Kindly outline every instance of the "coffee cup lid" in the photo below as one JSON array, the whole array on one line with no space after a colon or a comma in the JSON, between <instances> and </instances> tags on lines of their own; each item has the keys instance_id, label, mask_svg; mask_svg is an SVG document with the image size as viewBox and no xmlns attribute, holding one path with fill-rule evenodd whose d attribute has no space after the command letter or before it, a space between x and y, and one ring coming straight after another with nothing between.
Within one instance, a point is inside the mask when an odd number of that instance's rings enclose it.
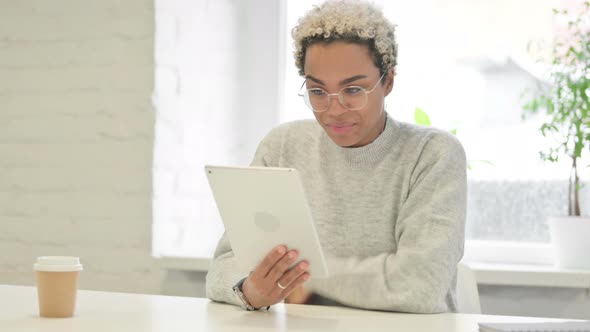
<instances>
[{"instance_id":1,"label":"coffee cup lid","mask_svg":"<svg viewBox=\"0 0 590 332\"><path fill-rule=\"evenodd\" d=\"M82 263L81 265L79 257L61 256L42 256L37 258L37 260L33 268L36 271L60 272L83 271Z\"/></svg>"}]
</instances>

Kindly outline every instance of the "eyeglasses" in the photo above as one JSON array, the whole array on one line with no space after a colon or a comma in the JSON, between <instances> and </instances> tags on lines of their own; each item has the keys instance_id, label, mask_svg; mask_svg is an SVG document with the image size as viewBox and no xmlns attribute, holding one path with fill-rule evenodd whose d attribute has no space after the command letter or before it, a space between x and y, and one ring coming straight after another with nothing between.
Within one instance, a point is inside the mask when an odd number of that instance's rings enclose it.
<instances>
[{"instance_id":1,"label":"eyeglasses","mask_svg":"<svg viewBox=\"0 0 590 332\"><path fill-rule=\"evenodd\" d=\"M321 88L316 88L306 89L298 95L304 98L305 103L313 112L324 112L329 108L332 96L337 96L339 101L342 106L349 110L359 110L366 106L368 99L368 94L374 91L385 75L385 72L373 87L368 91L359 86L351 86L345 87L338 92L330 94ZM302 91L305 84L305 81L301 87Z\"/></svg>"}]
</instances>

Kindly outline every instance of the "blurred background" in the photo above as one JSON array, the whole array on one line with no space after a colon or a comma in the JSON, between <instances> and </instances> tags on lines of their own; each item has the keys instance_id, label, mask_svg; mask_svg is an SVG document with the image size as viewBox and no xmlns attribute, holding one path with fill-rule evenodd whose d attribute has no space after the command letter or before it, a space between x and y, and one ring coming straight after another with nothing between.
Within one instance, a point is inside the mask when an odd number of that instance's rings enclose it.
<instances>
[{"instance_id":1,"label":"blurred background","mask_svg":"<svg viewBox=\"0 0 590 332\"><path fill-rule=\"evenodd\" d=\"M32 262L39 255L79 255L85 267L80 287L85 289L204 297L204 280L209 261L223 228L203 172L203 164L249 164L258 143L273 126L286 121L314 117L296 94L303 81L293 64L291 30L303 13L321 1L267 0L236 0L22 1L0 0L0 253L0 284L33 285ZM554 19L553 8L582 11L583 1L520 0L427 0L411 1L376 1L398 30L399 58L393 93L388 97L386 109L396 119L413 123L417 107L427 113L433 126L456 132L470 159L466 261L471 262L477 275L483 313L590 319L590 271L565 272L555 268L546 218L567 213L569 162L543 163L537 153L551 144L538 130L544 119L540 114L523 118L523 93L549 85L546 74L555 41L568 23ZM580 192L583 215L590 209L590 191L585 185ZM541 275L529 266L552 271ZM583 168L582 181L587 182L588 168Z\"/></svg>"}]
</instances>

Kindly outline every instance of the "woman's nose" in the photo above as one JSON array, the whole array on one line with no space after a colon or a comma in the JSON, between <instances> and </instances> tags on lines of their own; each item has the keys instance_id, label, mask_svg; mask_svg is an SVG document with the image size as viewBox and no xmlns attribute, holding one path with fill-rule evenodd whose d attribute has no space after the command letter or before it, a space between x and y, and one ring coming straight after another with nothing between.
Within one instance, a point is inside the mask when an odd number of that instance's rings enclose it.
<instances>
[{"instance_id":1,"label":"woman's nose","mask_svg":"<svg viewBox=\"0 0 590 332\"><path fill-rule=\"evenodd\" d=\"M333 116L337 116L344 113L348 111L342 104L339 99L338 96L330 96L331 99L329 103L328 108L325 113L328 113Z\"/></svg>"}]
</instances>

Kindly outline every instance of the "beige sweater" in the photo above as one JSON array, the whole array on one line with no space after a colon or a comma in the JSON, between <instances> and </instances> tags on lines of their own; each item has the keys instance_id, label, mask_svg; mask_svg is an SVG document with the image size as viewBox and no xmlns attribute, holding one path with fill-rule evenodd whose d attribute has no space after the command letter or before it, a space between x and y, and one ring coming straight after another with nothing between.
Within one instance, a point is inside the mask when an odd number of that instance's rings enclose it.
<instances>
[{"instance_id":1,"label":"beige sweater","mask_svg":"<svg viewBox=\"0 0 590 332\"><path fill-rule=\"evenodd\" d=\"M259 166L292 167L300 172L320 240L326 254L332 258L328 261L331 277L327 279L310 279L305 286L322 297L342 304L359 308L406 312L429 313L456 311L455 288L458 262L463 254L466 205L466 162L464 150L456 138L445 131L398 122L388 117L384 131L372 144L357 148L344 148L335 144L314 120L305 120L288 123L273 129L260 144L252 164ZM239 304L230 287L245 276L238 273L230 244L225 235L220 241L207 277L207 297L216 301Z\"/></svg>"}]
</instances>

